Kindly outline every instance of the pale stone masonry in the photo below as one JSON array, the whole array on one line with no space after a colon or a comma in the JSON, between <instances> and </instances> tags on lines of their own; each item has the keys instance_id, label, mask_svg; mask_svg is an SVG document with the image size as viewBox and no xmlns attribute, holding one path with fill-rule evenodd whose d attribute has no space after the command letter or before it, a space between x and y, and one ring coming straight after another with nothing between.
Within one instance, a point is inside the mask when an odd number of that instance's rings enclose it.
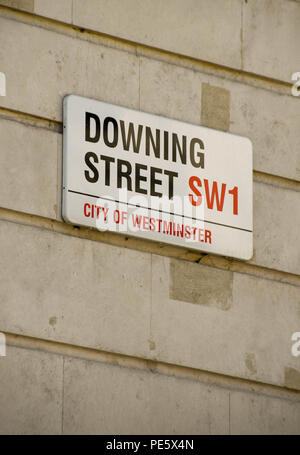
<instances>
[{"instance_id":1,"label":"pale stone masonry","mask_svg":"<svg viewBox=\"0 0 300 455\"><path fill-rule=\"evenodd\" d=\"M291 0L15 0L0 0L0 71L6 75L6 96L0 96L0 331L6 335L7 347L6 357L0 357L0 434L7 434L231 434L300 434L300 357L291 355L292 334L300 330L300 98L291 95L292 74L300 70L300 2ZM71 93L249 137L253 144L254 168L254 256L246 262L188 251L184 249L66 225L61 219L62 98Z\"/></svg>"}]
</instances>

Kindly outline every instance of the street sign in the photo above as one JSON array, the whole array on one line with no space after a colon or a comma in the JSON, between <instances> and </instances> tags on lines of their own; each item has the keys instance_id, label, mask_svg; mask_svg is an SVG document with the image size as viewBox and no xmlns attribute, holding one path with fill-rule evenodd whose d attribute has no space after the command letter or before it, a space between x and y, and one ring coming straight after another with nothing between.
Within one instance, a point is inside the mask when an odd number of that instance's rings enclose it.
<instances>
[{"instance_id":1,"label":"street sign","mask_svg":"<svg viewBox=\"0 0 300 455\"><path fill-rule=\"evenodd\" d=\"M80 225L180 246L195 250L248 260L252 257L253 246L252 195L252 145L249 139L228 133L73 95L64 97L63 114L63 202L62 215L65 221L74 225Z\"/></svg>"}]
</instances>

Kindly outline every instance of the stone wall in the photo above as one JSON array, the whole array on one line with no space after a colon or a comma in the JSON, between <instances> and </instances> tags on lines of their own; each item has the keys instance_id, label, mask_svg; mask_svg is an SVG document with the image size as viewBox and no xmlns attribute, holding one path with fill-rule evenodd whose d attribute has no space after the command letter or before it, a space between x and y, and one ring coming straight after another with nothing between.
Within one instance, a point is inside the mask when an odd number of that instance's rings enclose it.
<instances>
[{"instance_id":1,"label":"stone wall","mask_svg":"<svg viewBox=\"0 0 300 455\"><path fill-rule=\"evenodd\" d=\"M0 71L6 75L6 96L0 96L0 329L7 337L7 356L0 358L0 433L212 434L267 433L300 433L300 358L291 355L291 335L300 330L300 98L291 96L291 74L300 70L300 2L287 0L0 0ZM254 156L254 257L247 262L193 252L184 249L63 224L61 210L62 98L71 93L246 136L252 140Z\"/></svg>"}]
</instances>

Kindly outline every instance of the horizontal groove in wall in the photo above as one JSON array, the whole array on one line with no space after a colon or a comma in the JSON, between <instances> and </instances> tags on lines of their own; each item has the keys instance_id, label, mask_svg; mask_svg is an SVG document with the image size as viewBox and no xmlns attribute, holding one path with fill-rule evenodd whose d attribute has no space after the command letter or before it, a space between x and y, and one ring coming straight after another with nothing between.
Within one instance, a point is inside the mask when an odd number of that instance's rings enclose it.
<instances>
[{"instance_id":1,"label":"horizontal groove in wall","mask_svg":"<svg viewBox=\"0 0 300 455\"><path fill-rule=\"evenodd\" d=\"M61 234L122 247L150 253L168 257L176 258L198 263L224 270L250 275L259 278L284 283L295 286L300 287L300 276L295 274L271 269L233 259L202 253L184 248L141 239L110 232L102 232L95 229L91 229L83 227L76 227L66 223L42 217L36 215L32 215L4 208L0 208L0 220L51 231Z\"/></svg>"},{"instance_id":2,"label":"horizontal groove in wall","mask_svg":"<svg viewBox=\"0 0 300 455\"><path fill-rule=\"evenodd\" d=\"M261 171L254 170L253 173L253 178L254 182L266 184L291 190L300 192L300 181L298 181L283 177L271 174L266 173Z\"/></svg>"},{"instance_id":3,"label":"horizontal groove in wall","mask_svg":"<svg viewBox=\"0 0 300 455\"><path fill-rule=\"evenodd\" d=\"M56 121L49 119L18 111L12 109L4 108L0 106L0 118L15 121L33 127L42 128L62 134L63 126L61 122ZM253 176L255 182L267 184L279 187L296 191L300 191L300 181L294 180L280 176L270 174L255 170L254 169Z\"/></svg>"},{"instance_id":4,"label":"horizontal groove in wall","mask_svg":"<svg viewBox=\"0 0 300 455\"><path fill-rule=\"evenodd\" d=\"M128 368L148 371L149 373L158 374L197 381L209 385L236 391L240 391L256 393L275 398L295 400L300 402L300 391L262 382L230 376L189 367L172 364L155 360L146 359L127 355L90 348L36 338L24 335L19 335L7 332L3 332L6 337L6 342L8 346L41 351L66 357L71 357L84 360L111 364L117 366Z\"/></svg>"},{"instance_id":5,"label":"horizontal groove in wall","mask_svg":"<svg viewBox=\"0 0 300 455\"><path fill-rule=\"evenodd\" d=\"M0 6L0 17L4 17L37 27L41 27L54 32L67 35L77 39L85 40L90 42L112 48L114 48L137 55L163 61L172 64L208 74L247 84L255 87L277 92L278 94L291 96L292 81L290 83L265 76L245 71L241 69L232 68L180 54L146 45L110 35L91 30L75 25L40 16L27 12L4 6Z\"/></svg>"},{"instance_id":6,"label":"horizontal groove in wall","mask_svg":"<svg viewBox=\"0 0 300 455\"><path fill-rule=\"evenodd\" d=\"M62 134L63 127L62 122L57 121L34 115L11 109L2 107L0 105L0 117L4 119L9 120L15 121L23 124L27 126L31 126L57 132Z\"/></svg>"}]
</instances>

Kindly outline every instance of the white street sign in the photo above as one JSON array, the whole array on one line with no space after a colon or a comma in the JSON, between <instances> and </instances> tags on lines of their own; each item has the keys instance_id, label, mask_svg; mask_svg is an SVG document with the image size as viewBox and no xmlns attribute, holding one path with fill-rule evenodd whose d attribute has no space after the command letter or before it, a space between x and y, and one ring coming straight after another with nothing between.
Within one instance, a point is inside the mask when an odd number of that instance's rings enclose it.
<instances>
[{"instance_id":1,"label":"white street sign","mask_svg":"<svg viewBox=\"0 0 300 455\"><path fill-rule=\"evenodd\" d=\"M252 256L253 246L252 195L252 145L249 139L223 132L73 95L64 97L63 172L63 217L66 222L125 234L205 252L249 260Z\"/></svg>"}]
</instances>

